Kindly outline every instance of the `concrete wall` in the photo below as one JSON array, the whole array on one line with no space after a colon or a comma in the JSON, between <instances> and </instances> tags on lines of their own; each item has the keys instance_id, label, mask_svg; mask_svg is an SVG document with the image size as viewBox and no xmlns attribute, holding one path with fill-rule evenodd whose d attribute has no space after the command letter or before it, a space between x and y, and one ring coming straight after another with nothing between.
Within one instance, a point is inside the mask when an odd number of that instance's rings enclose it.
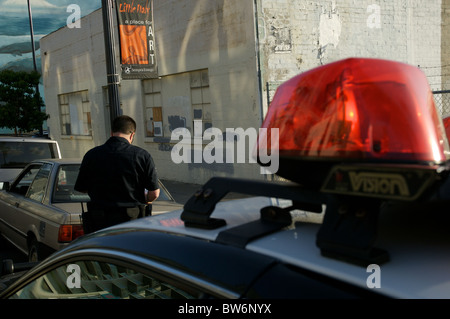
<instances>
[{"instance_id":1,"label":"concrete wall","mask_svg":"<svg viewBox=\"0 0 450 319\"><path fill-rule=\"evenodd\" d=\"M101 17L101 10L81 19L81 28L72 28L64 27L46 36L41 39L41 51L42 73L47 112L50 116L47 122L51 136L59 141L63 157L80 157L89 149L103 141L107 138L108 134L105 128L104 103L102 93L102 87L106 85L106 73L103 28ZM76 136L61 136L58 100L59 95L88 89L92 119L92 137Z\"/></svg>"},{"instance_id":2,"label":"concrete wall","mask_svg":"<svg viewBox=\"0 0 450 319\"><path fill-rule=\"evenodd\" d=\"M123 112L137 119L138 129L134 144L144 147L153 155L161 178L204 184L212 176L237 176L262 179L258 166L248 160L244 163L174 163L171 158L171 150L179 141L170 141L171 133L169 116L177 116L185 120L187 128L192 131L191 95L189 85L190 71L207 70L209 77L210 109L213 126L225 132L226 128L259 128L262 119L258 88L253 5L252 1L228 0L198 0L194 1L172 0L154 0L154 24L158 69L162 87L163 114L164 118L164 137L145 137L143 86L141 80L123 80L120 84L120 98ZM81 29L62 28L43 38L41 44L45 92L48 113L52 115L48 122L52 137L60 141L63 157L81 157L89 149L104 142L109 136L109 125L102 88L106 85L106 70L101 9L81 19ZM61 135L57 95L88 89L89 93L92 127L92 136ZM202 148L210 142L204 140ZM118 51L115 59L119 61Z\"/></svg>"},{"instance_id":3,"label":"concrete wall","mask_svg":"<svg viewBox=\"0 0 450 319\"><path fill-rule=\"evenodd\" d=\"M442 85L441 89L446 90L450 90L450 0L442 0L442 10L441 15L442 19L441 36L441 61L442 69L441 67L442 81Z\"/></svg>"}]
</instances>

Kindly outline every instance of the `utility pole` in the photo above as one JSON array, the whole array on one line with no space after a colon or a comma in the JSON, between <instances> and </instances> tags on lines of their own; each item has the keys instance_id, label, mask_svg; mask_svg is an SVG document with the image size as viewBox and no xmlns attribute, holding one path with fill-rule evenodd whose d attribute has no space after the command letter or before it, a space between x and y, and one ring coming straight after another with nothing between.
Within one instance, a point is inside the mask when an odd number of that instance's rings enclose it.
<instances>
[{"instance_id":1,"label":"utility pole","mask_svg":"<svg viewBox=\"0 0 450 319\"><path fill-rule=\"evenodd\" d=\"M32 17L31 7L30 4L30 0L27 0L28 10L30 29L31 41L32 51L34 70L36 72L38 72L37 69L36 57L35 52L34 31ZM36 86L36 98L39 102L40 93L39 95L39 82ZM43 133L43 129L42 124L39 130L39 133L42 137Z\"/></svg>"},{"instance_id":2,"label":"utility pole","mask_svg":"<svg viewBox=\"0 0 450 319\"><path fill-rule=\"evenodd\" d=\"M32 49L33 62L34 66L34 71L37 71L37 66L36 62L35 49L34 34L31 9L30 2L30 0L27 0L28 7L28 11L30 28L31 41Z\"/></svg>"},{"instance_id":3,"label":"utility pole","mask_svg":"<svg viewBox=\"0 0 450 319\"><path fill-rule=\"evenodd\" d=\"M110 112L111 128L112 126L112 122L114 118L122 114L120 107L120 101L118 88L120 80L119 75L116 70L115 44L113 20L112 0L102 0L103 26L104 32L104 36L106 60L107 79L109 104L110 108Z\"/></svg>"}]
</instances>

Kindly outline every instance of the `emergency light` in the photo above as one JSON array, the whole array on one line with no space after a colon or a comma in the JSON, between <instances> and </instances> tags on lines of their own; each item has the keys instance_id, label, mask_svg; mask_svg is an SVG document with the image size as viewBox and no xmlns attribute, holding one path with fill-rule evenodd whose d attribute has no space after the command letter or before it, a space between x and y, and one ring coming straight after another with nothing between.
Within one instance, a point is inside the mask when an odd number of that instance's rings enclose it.
<instances>
[{"instance_id":1,"label":"emergency light","mask_svg":"<svg viewBox=\"0 0 450 319\"><path fill-rule=\"evenodd\" d=\"M449 159L450 153L443 122L436 109L431 91L426 78L421 70L408 64L386 60L367 58L350 58L318 67L298 75L279 86L270 105L262 127L267 129L267 136L260 136L258 142L258 153L270 154L275 151L279 152L280 167L277 174L287 179L311 186L322 186L326 178L330 179L330 170L338 163L378 164L376 170L387 168L388 174L393 173L391 165L411 165L422 168L428 168L443 164ZM270 139L271 128L279 128L279 139L274 141Z\"/></svg>"},{"instance_id":2,"label":"emergency light","mask_svg":"<svg viewBox=\"0 0 450 319\"><path fill-rule=\"evenodd\" d=\"M446 117L443 120L444 125L446 134L447 135L447 139L450 139L450 116Z\"/></svg>"}]
</instances>

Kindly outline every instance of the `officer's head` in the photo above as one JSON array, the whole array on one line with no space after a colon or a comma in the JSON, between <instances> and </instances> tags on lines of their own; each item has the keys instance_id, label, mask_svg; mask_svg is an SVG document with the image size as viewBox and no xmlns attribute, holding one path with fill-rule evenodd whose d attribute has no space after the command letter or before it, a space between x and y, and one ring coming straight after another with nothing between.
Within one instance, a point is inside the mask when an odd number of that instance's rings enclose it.
<instances>
[{"instance_id":1,"label":"officer's head","mask_svg":"<svg viewBox=\"0 0 450 319\"><path fill-rule=\"evenodd\" d=\"M115 133L121 133L126 134L135 133L136 129L136 123L132 117L126 115L122 115L117 117L113 120L112 127L112 132Z\"/></svg>"},{"instance_id":2,"label":"officer's head","mask_svg":"<svg viewBox=\"0 0 450 319\"><path fill-rule=\"evenodd\" d=\"M136 123L132 117L126 115L122 115L117 117L113 120L112 127L112 135L114 136L118 136L126 138L131 143L133 140L135 134L136 128Z\"/></svg>"}]
</instances>

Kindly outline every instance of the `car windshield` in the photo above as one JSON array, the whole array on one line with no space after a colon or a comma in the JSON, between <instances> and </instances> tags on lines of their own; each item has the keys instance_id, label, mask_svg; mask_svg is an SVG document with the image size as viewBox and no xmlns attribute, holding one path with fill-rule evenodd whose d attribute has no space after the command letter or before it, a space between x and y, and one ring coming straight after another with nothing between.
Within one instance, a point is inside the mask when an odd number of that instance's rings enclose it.
<instances>
[{"instance_id":1,"label":"car windshield","mask_svg":"<svg viewBox=\"0 0 450 319\"><path fill-rule=\"evenodd\" d=\"M80 164L66 164L59 167L56 179L54 186L53 197L53 202L56 203L79 202L86 202L90 201L89 195L74 190L74 186L78 175Z\"/></svg>"}]
</instances>

